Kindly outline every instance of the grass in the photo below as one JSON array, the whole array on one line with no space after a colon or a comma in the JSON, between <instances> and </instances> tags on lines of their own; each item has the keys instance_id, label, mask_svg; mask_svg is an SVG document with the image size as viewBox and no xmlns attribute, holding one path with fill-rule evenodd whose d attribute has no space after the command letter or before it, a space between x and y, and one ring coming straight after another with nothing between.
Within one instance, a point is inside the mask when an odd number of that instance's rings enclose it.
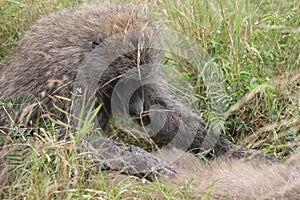
<instances>
[{"instance_id":1,"label":"grass","mask_svg":"<svg viewBox=\"0 0 300 200\"><path fill-rule=\"evenodd\" d=\"M43 1L38 1L22 0L16 1L8 0L4 0L0 2L0 61L6 56L10 54L13 48L21 37L25 30L27 30L31 24L35 21L42 15L56 11L65 7L70 7L75 6L81 3L81 0L65 0Z\"/></svg>"},{"instance_id":2,"label":"grass","mask_svg":"<svg viewBox=\"0 0 300 200\"><path fill-rule=\"evenodd\" d=\"M190 1L168 0L149 1L151 13L155 19L168 28L179 32L191 38L206 50L224 76L222 82L226 91L226 119L223 128L224 134L235 142L251 148L257 148L264 152L273 154L282 159L293 153L299 145L300 133L300 65L299 61L300 51L300 18L298 12L300 8L299 0L284 1L278 0L251 1L225 0L196 0ZM15 132L19 134L17 138L13 138L5 133L0 131L0 139L6 146L1 146L0 169L0 199L18 199L22 198L35 199L120 199L129 198L152 199L173 199L178 198L193 199L192 187L188 185L177 191L171 188L167 188L162 182L152 183L133 177L118 174L113 172L103 173L93 167L91 159L84 154L76 151L76 139L66 142L61 142L56 139L54 126L49 125L39 129L43 136L35 135L35 140L23 137L21 128L17 127ZM79 5L83 2L79 0L32 1L28 0L16 1L4 0L0 2L0 62L13 51L15 45L32 23L42 15L65 8ZM173 54L167 54L165 60L166 64L176 68L181 76L189 83L196 98L191 102L204 119L210 122L214 110L208 88L203 77L199 72L189 61ZM8 156L6 163L9 167L2 165L4 155ZM139 0L137 4L145 4ZM204 198L209 199L209 194Z\"/></svg>"},{"instance_id":3,"label":"grass","mask_svg":"<svg viewBox=\"0 0 300 200\"><path fill-rule=\"evenodd\" d=\"M164 11L164 23L170 28L181 32L197 41L203 48L207 50L211 58L224 73L224 87L228 96L228 108L229 112L224 126L225 134L236 142L252 148L258 148L264 151L273 153L280 157L287 155L300 145L297 141L299 133L299 94L299 59L300 47L299 43L300 35L299 25L300 19L296 13L300 6L299 2L295 1L199 1L184 1L162 0L158 8ZM190 66L175 57L173 63L182 73L187 74L188 80L192 85L196 94L205 98L198 98L199 108L203 114L205 119L210 119L211 109L210 100L207 96L207 89L204 84L202 76L199 76L194 66Z\"/></svg>"}]
</instances>

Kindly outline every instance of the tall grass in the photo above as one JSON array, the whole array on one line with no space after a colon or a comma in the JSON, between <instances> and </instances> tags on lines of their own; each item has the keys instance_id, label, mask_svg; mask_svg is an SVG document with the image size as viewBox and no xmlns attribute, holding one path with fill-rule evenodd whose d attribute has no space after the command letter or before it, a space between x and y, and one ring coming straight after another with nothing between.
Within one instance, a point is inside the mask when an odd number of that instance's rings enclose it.
<instances>
[{"instance_id":1,"label":"tall grass","mask_svg":"<svg viewBox=\"0 0 300 200\"><path fill-rule=\"evenodd\" d=\"M189 1L171 0L148 1L153 17L168 27L192 38L208 52L213 61L217 64L226 77L224 82L227 94L230 98L228 102L230 107L223 132L234 141L252 148L257 148L267 152L273 153L282 158L290 154L299 146L300 132L299 128L300 104L300 79L299 58L300 20L298 12L300 8L299 0L284 1L278 0L266 0L262 1L254 0L193 0ZM55 136L55 128L50 125L38 128L41 135L34 133L35 139L22 137L12 138L4 132L0 132L0 139L4 140L5 146L0 146L0 199L119 199L130 198L150 199L154 198L161 199L194 199L192 187L188 184L178 191L166 187L162 182L152 183L132 177L118 174L114 172L102 173L94 166L91 158L87 154L76 152L77 137L67 141L59 141ZM64 0L44 1L20 0L16 1L2 0L0 4L0 65L4 57L10 54L20 38L30 25L42 15L68 7L77 6L83 2L79 0ZM176 67L192 86L197 98L199 111L203 114L204 119L210 120L210 105L206 87L203 83L202 77L186 61L174 56L167 58L170 64ZM143 4L143 1L115 1L130 4ZM209 199L209 194L204 198Z\"/></svg>"},{"instance_id":2,"label":"tall grass","mask_svg":"<svg viewBox=\"0 0 300 200\"><path fill-rule=\"evenodd\" d=\"M299 27L300 21L297 11L300 7L300 3L296 1L267 1L209 0L202 1L198 0L187 1L161 0L158 9L158 17L169 27L197 40L202 47L207 50L213 61L216 62L225 75L224 87L230 99L229 103L231 107L228 119L225 124L225 134L234 141L253 148L259 148L267 152L272 152L278 155L286 155L298 146L299 132L299 95L299 79L300 67L299 59L300 47L299 43L300 33ZM209 104L209 99L205 98L207 91L202 79L192 67L188 67L180 58L174 58L176 67L187 76L199 98L200 107L205 119L210 119Z\"/></svg>"},{"instance_id":3,"label":"tall grass","mask_svg":"<svg viewBox=\"0 0 300 200\"><path fill-rule=\"evenodd\" d=\"M62 9L62 8L75 6L82 2L81 0L59 0L47 1L43 0L39 1L33 0L20 0L16 1L10 0L2 0L0 3L0 61L11 52L12 48L16 45L17 41L21 38L24 31L28 29L30 25L42 15L55 11Z\"/></svg>"}]
</instances>

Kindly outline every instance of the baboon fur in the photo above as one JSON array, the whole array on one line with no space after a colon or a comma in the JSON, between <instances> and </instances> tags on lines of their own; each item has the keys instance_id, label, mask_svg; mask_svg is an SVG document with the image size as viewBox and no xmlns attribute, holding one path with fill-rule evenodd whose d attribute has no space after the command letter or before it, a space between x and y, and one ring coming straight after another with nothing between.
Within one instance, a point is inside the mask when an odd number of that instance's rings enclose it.
<instances>
[{"instance_id":1,"label":"baboon fur","mask_svg":"<svg viewBox=\"0 0 300 200\"><path fill-rule=\"evenodd\" d=\"M169 189L175 190L176 198L180 199L179 192L187 193L190 199L215 199L230 200L234 199L241 200L250 200L255 199L259 200L284 199L300 199L300 153L299 151L284 162L279 164L270 165L257 159L246 162L237 159L225 160L221 157L215 159L211 161L207 162L202 161L192 154L175 148L172 148L158 155L163 159L174 164L177 173L160 182L159 184L167 185ZM116 172L109 172L110 176L116 179L116 183L125 179L127 175L119 174ZM140 185L140 181L135 182L133 180L132 184ZM153 198L157 197L153 193Z\"/></svg>"},{"instance_id":2,"label":"baboon fur","mask_svg":"<svg viewBox=\"0 0 300 200\"><path fill-rule=\"evenodd\" d=\"M192 154L183 152L177 149L173 149L166 153L163 157L170 159L170 155L179 156L174 165L176 166L177 174L169 178L165 181L168 186L177 188L181 187L191 181L190 188L192 188L195 195L200 198L206 196L210 199L278 199L300 199L300 153L299 151L282 164L278 164L270 165L260 160L253 160L246 162L234 159L230 160L223 160L221 157L207 163L202 162Z\"/></svg>"},{"instance_id":3,"label":"baboon fur","mask_svg":"<svg viewBox=\"0 0 300 200\"><path fill-rule=\"evenodd\" d=\"M147 16L131 8L100 8L96 6L84 6L76 9L44 17L28 30L12 54L5 60L4 65L0 70L0 98L5 99L9 97L19 97L27 94L34 107L26 106L22 111L27 113L14 113L0 108L0 126L5 132L9 126L5 123L6 115L10 115L9 124L24 122L27 124L46 115L70 125L65 131L70 130L76 133L77 118L68 118L65 113L59 111L54 105L69 113L80 113L82 101L92 106L91 99L83 100L85 91L93 97L96 102L95 106L102 105L101 109L98 115L99 123L104 135L106 131L111 113L111 97L116 81L130 70L139 71L141 80L151 79L153 84L147 84L142 87L143 91L142 96L136 95L130 108L134 112L142 110L146 113L150 113L153 118L152 127L159 127L161 120L166 116L164 125L155 136L154 140L168 144L177 134L177 141L175 145L179 148L185 149L187 143L193 149L200 149L205 138L209 132L210 137L205 146L213 148L215 155L233 158L242 158L254 153L261 156L259 152L247 149L234 144L222 136L218 137L208 129L206 125L198 116L178 101L174 100L169 93L166 85L159 73L159 68L162 56L159 27ZM97 150L94 153L104 167L123 171L127 173L151 177L162 170L166 173L172 173L173 169L169 167L160 159L138 147L116 142L104 137L83 141L84 148ZM96 88L86 88L87 84L100 77ZM106 69L103 70L107 57L116 56ZM76 81L77 73L81 71L85 79ZM66 101L58 96L72 99L72 102ZM159 105L159 109L150 109L155 105ZM138 108L141 104L144 108ZM125 53L123 48L127 48Z\"/></svg>"}]
</instances>

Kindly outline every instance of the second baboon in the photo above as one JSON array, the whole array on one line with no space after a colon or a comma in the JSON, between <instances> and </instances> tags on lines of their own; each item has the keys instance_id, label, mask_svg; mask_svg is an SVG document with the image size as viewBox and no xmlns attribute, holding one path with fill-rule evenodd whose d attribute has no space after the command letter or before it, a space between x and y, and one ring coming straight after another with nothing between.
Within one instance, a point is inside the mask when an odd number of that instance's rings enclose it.
<instances>
[{"instance_id":1,"label":"second baboon","mask_svg":"<svg viewBox=\"0 0 300 200\"><path fill-rule=\"evenodd\" d=\"M177 154L181 156L174 163L178 173L166 180L166 184L170 187L181 187L190 181L190 187L193 188L193 193L199 198L206 196L209 199L265 199L300 199L300 152L298 152L283 163L272 165L267 164L258 160L252 160L247 162L243 162L239 160L222 160L222 158L218 158L215 160L208 163L201 162L198 158L189 153L185 153L177 149L172 149L171 152L166 152L165 158L170 159L170 154L175 155Z\"/></svg>"},{"instance_id":2,"label":"second baboon","mask_svg":"<svg viewBox=\"0 0 300 200\"><path fill-rule=\"evenodd\" d=\"M67 132L78 132L80 126L91 118L93 111L89 112L90 108L101 107L96 120L92 120L95 128L98 122L101 133L105 134L108 128L110 118L115 108L121 104L127 106L129 114L140 114L143 121L150 124L150 128L156 133L154 139L164 144L172 144L179 148L185 149L187 148L200 149L204 146L213 149L216 156L223 155L234 158L240 158L248 156L254 151L235 145L223 136L217 137L206 126L199 116L179 102L173 99L169 93L167 87L159 73L162 51L159 27L147 16L131 8L100 8L96 6L83 6L83 7L42 18L27 32L14 51L5 61L3 66L0 70L0 99L7 99L28 95L27 104L16 112L4 106L0 107L0 125L5 132L16 123L25 125L38 123L46 116L65 124L65 129L59 131L65 136ZM172 169L160 159L138 147L115 142L104 137L83 140L83 148L94 149L94 155L101 161L104 168L110 168L124 171L132 174L152 176L162 170L168 173L172 173ZM208 134L210 139L203 145L204 139Z\"/></svg>"},{"instance_id":3,"label":"second baboon","mask_svg":"<svg viewBox=\"0 0 300 200\"><path fill-rule=\"evenodd\" d=\"M221 157L206 162L202 161L193 154L175 148L171 148L159 154L163 160L168 160L172 162L176 169L176 174L160 182L159 185L167 185L170 190L174 192L175 198L182 199L207 199L216 199L229 200L236 199L240 200L265 199L300 199L300 152L297 152L284 162L272 165L266 163L260 160L251 160L247 162L235 159L229 160L225 160ZM114 183L119 183L128 176L113 172L109 172L110 177L117 177ZM140 181L133 180L132 185L141 185ZM153 194L153 198L161 199L158 197Z\"/></svg>"}]
</instances>

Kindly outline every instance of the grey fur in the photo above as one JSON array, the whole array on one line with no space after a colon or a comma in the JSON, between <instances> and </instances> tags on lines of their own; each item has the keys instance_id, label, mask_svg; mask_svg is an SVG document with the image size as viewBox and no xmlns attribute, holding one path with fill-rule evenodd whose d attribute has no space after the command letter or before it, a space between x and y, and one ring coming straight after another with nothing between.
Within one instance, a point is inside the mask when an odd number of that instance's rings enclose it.
<instances>
[{"instance_id":1,"label":"grey fur","mask_svg":"<svg viewBox=\"0 0 300 200\"><path fill-rule=\"evenodd\" d=\"M53 103L69 113L77 114L81 111L83 102L91 106L96 98L96 105L103 104L98 117L101 129L105 133L109 124L109 118L111 114L111 100L114 87L119 77L125 74L130 70L136 71L142 81L151 80L152 84L143 85L142 92L135 92L129 104L129 114L135 114L143 111L149 114L145 118L152 116L151 125L154 129L159 126L162 118L166 122L154 139L165 144L172 143L179 148L186 149L188 143L193 148L202 148L203 142L209 131L203 121L195 114L171 97L164 81L159 74L159 64L162 57L161 53L160 32L157 26L149 17L140 14L133 9L125 8L98 8L94 6L85 6L76 10L66 11L61 14L53 14L38 21L25 35L11 56L4 61L4 66L0 70L0 98L19 96L30 94L29 103L39 102L40 107L35 111L29 110L27 114L31 114L29 118L22 117L25 123L45 113L56 119L68 123L66 116L53 107ZM102 167L123 170L127 166L126 172L137 175L147 175L150 179L164 169L167 174L172 174L173 170L157 157L137 147L117 143L109 139L99 138L100 139L82 142L85 149L96 149L94 154L101 162ZM248 156L255 151L235 145L222 136L218 137L211 133L211 138L205 146L213 148L216 155L226 155L230 157L240 158ZM107 69L102 68L110 56L115 56L116 60L109 65ZM0 127L5 125L5 111L0 109ZM56 95L72 98L72 103L55 98ZM137 71L138 62L150 65ZM10 113L15 121L19 123L20 115ZM74 128L78 123L75 118L71 118L71 124ZM95 80L100 79L95 87L87 88ZM131 53L123 52L124 47L127 51L132 49ZM83 79L76 79L79 72ZM142 42L146 48L138 46ZM151 108L158 105L158 109ZM131 80L127 80L128 86ZM118 161L116 155L120 156ZM132 31L130 35L126 33ZM87 100L83 94L87 95Z\"/></svg>"}]
</instances>

